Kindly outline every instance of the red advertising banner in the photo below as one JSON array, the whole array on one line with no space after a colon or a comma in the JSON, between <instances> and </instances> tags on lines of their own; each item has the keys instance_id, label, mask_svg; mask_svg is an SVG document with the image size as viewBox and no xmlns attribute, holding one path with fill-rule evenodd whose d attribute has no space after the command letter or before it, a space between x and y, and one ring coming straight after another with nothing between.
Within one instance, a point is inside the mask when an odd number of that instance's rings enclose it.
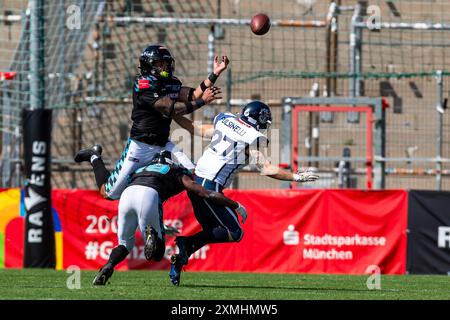
<instances>
[{"instance_id":1,"label":"red advertising banner","mask_svg":"<svg viewBox=\"0 0 450 320\"><path fill-rule=\"evenodd\" d=\"M273 190L263 191L231 191L227 194L243 204L249 210L249 217L244 226L244 239L238 244L211 245L206 249L204 254L207 258L203 262L193 261L187 270L218 270L225 271L323 273L364 274L369 268L378 267L383 274L401 274L405 272L406 251L407 191L370 191L330 190Z\"/></svg>"},{"instance_id":2,"label":"red advertising banner","mask_svg":"<svg viewBox=\"0 0 450 320\"><path fill-rule=\"evenodd\" d=\"M248 272L365 274L369 268L377 267L384 274L404 274L406 266L407 192L402 190L378 191L335 190L227 190L225 194L246 206L249 216L244 225L244 238L238 243L216 244L207 245L192 255L186 271L225 271ZM96 191L74 190L54 190L52 196L53 206L60 220L62 237L62 268L76 265L84 269L98 269L105 263L111 250L117 243L117 211L118 201L108 201L101 198ZM164 223L180 228L182 235L190 235L200 230L187 195L183 193L164 203ZM175 251L174 238L168 237L166 243L166 259L158 263L145 261L142 238L137 232L136 245L125 262L119 265L119 269L169 269L169 256Z\"/></svg>"}]
</instances>

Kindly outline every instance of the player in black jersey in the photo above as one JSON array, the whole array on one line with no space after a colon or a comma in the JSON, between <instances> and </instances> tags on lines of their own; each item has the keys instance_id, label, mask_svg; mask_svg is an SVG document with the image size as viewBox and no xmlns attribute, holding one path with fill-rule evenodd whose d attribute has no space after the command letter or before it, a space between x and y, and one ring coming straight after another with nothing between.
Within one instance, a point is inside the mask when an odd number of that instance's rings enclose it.
<instances>
[{"instance_id":1,"label":"player in black jersey","mask_svg":"<svg viewBox=\"0 0 450 320\"><path fill-rule=\"evenodd\" d=\"M102 170L101 147L97 145L93 147L79 151L74 158L75 162L89 161L93 167L97 185L102 196L108 199L118 199L127 185L127 178L129 174L149 163L155 154L163 149L172 152L175 158L185 167L191 170L195 168L187 156L181 151L169 140L170 126L173 117L188 114L215 100L220 98L220 88L215 87L214 83L223 71L227 68L229 61L227 57L223 56L220 62L216 55L214 63L214 71L196 89L182 86L182 82L173 75L175 61L167 48L161 45L151 45L142 52L140 59L140 73L136 77L133 89L133 108L131 118L133 122L129 138L122 155L111 174L106 170Z\"/></svg>"},{"instance_id":2,"label":"player in black jersey","mask_svg":"<svg viewBox=\"0 0 450 320\"><path fill-rule=\"evenodd\" d=\"M107 262L100 270L93 281L93 285L104 285L111 276L116 265L125 259L134 246L134 236L138 227L145 241L144 253L147 260L161 261L165 252L165 237L163 223L162 203L171 197L185 190L216 205L224 205L233 209L246 210L240 204L226 197L220 193L208 190L195 182L191 174L186 168L174 164L168 151L163 151L156 155L148 166L140 168L130 176L128 185L120 197L118 219L118 246L113 249Z\"/></svg>"}]
</instances>

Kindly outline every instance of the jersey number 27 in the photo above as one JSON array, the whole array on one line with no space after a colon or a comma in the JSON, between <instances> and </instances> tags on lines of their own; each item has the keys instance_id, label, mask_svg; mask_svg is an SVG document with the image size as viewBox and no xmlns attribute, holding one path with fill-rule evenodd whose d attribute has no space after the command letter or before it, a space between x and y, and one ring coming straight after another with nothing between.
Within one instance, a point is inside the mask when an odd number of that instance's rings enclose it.
<instances>
[{"instance_id":1,"label":"jersey number 27","mask_svg":"<svg viewBox=\"0 0 450 320\"><path fill-rule=\"evenodd\" d=\"M221 131L215 130L211 141L210 148L215 152L222 155L224 157L233 152L234 152L236 157L238 142L234 140L223 134L222 133Z\"/></svg>"}]
</instances>

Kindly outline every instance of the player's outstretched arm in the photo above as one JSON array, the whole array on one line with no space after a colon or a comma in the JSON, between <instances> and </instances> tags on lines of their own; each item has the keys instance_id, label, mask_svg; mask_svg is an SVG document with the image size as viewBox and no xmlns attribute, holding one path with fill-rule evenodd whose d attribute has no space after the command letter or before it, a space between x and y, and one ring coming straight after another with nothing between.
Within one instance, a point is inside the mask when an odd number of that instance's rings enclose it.
<instances>
[{"instance_id":1,"label":"player's outstretched arm","mask_svg":"<svg viewBox=\"0 0 450 320\"><path fill-rule=\"evenodd\" d=\"M182 102L194 101L194 100L202 98L203 95L207 88L213 87L217 79L220 75L227 67L229 63L229 60L227 56L223 56L220 62L219 57L215 55L214 60L214 69L212 73L196 88L194 88L183 86L180 91L177 101Z\"/></svg>"},{"instance_id":2,"label":"player's outstretched arm","mask_svg":"<svg viewBox=\"0 0 450 320\"><path fill-rule=\"evenodd\" d=\"M187 175L183 175L181 179L182 179L183 184L188 192L193 193L202 198L209 200L214 204L220 206L225 206L237 211L242 217L242 222L246 222L245 221L247 217L247 212L244 206L237 202L225 196L221 193L208 190L203 187L195 182L191 177Z\"/></svg>"},{"instance_id":3,"label":"player's outstretched arm","mask_svg":"<svg viewBox=\"0 0 450 320\"><path fill-rule=\"evenodd\" d=\"M217 99L221 99L220 94L221 93L220 88L216 87L211 87L206 90L203 95L201 99L197 99L193 101L185 102L179 102L170 98L169 96L165 96L159 99L153 104L154 108L165 116L171 118L188 114Z\"/></svg>"},{"instance_id":4,"label":"player's outstretched arm","mask_svg":"<svg viewBox=\"0 0 450 320\"><path fill-rule=\"evenodd\" d=\"M282 169L270 163L270 162L261 151L257 150L249 150L252 159L252 163L256 164L256 166L261 170L261 174L265 175L274 179L286 181L303 182L308 182L315 181L320 177L313 172L308 170L302 171L298 171L294 173L290 171Z\"/></svg>"},{"instance_id":5,"label":"player's outstretched arm","mask_svg":"<svg viewBox=\"0 0 450 320\"><path fill-rule=\"evenodd\" d=\"M211 124L201 124L181 116L182 117L175 117L173 118L175 122L183 128L190 132L191 135L195 135L207 138L211 138L213 134L214 130L214 126Z\"/></svg>"},{"instance_id":6,"label":"player's outstretched arm","mask_svg":"<svg viewBox=\"0 0 450 320\"><path fill-rule=\"evenodd\" d=\"M193 99L197 99L201 97L204 91L208 88L214 86L215 83L218 78L224 70L226 70L229 63L229 60L227 56L222 56L220 60L219 61L219 56L215 56L214 61L213 72L194 90L193 95Z\"/></svg>"},{"instance_id":7,"label":"player's outstretched arm","mask_svg":"<svg viewBox=\"0 0 450 320\"><path fill-rule=\"evenodd\" d=\"M210 200L213 204L221 206L227 206L233 209L237 209L239 206L239 204L220 193L208 190L199 184L196 183L191 177L187 175L183 175L181 179L183 184L187 191L205 199Z\"/></svg>"}]
</instances>

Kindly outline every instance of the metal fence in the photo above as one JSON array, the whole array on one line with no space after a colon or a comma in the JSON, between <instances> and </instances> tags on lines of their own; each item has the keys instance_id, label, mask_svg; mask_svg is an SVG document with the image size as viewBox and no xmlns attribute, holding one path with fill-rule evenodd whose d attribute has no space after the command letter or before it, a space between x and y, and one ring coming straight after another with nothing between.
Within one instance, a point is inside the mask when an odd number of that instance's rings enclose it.
<instances>
[{"instance_id":1,"label":"metal fence","mask_svg":"<svg viewBox=\"0 0 450 320\"><path fill-rule=\"evenodd\" d=\"M196 86L210 71L212 53L226 54L231 58L230 72L219 79L218 85L225 88L225 101L196 113L195 120L210 121L216 112L228 109L238 112L241 101L258 98L272 103L275 120L273 127L280 129L283 97L307 97L315 86L317 96L352 96L385 97L391 106L386 113L386 188L448 189L450 185L448 158L450 158L448 112L440 112L448 95L447 51L450 19L446 17L450 3L444 0L426 1L403 0L393 1L366 1L346 0L338 1L290 0L236 1L212 0L98 1L55 0L45 2L43 9L44 26L41 40L45 48L45 72L41 75L45 80L45 106L54 109L53 142L53 186L60 188L91 188L95 186L89 166L75 165L71 160L78 148L102 142L110 167L120 154L130 126L131 87L140 51L149 43L166 43L176 60L176 74L185 85ZM1 82L2 187L21 185L20 158L20 111L29 106L32 100L30 80L33 76L30 60L31 33L29 0L0 0L0 71L17 71L15 80ZM287 185L244 171L234 187L247 188L273 188ZM270 33L255 37L248 28L249 20L256 12L267 12L273 23ZM343 134L357 118L348 118L348 127L337 121L319 125ZM336 141L336 151L327 154L331 157L340 157L349 140ZM442 69L442 87L436 78Z\"/></svg>"}]
</instances>

